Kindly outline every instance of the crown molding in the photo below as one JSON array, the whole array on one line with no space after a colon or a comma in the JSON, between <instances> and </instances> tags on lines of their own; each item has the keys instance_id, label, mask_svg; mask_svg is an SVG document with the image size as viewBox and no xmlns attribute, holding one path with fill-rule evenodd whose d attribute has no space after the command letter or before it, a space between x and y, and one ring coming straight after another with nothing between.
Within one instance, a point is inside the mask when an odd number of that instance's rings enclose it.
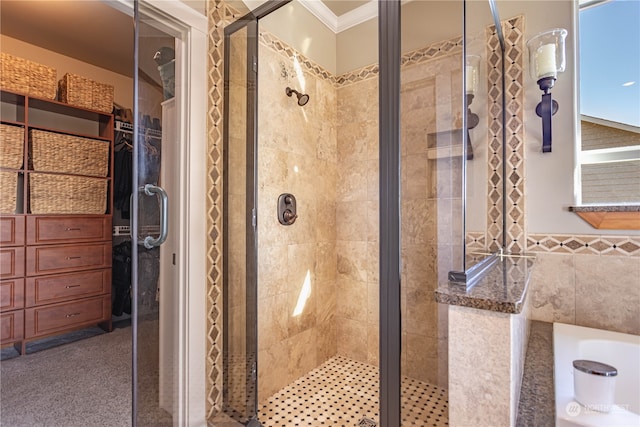
<instances>
[{"instance_id":1,"label":"crown molding","mask_svg":"<svg viewBox=\"0 0 640 427\"><path fill-rule=\"evenodd\" d=\"M304 7L323 23L326 26L335 33L339 32L338 31L338 23L339 19L322 1L318 0L299 0L299 3Z\"/></svg>"},{"instance_id":2,"label":"crown molding","mask_svg":"<svg viewBox=\"0 0 640 427\"><path fill-rule=\"evenodd\" d=\"M300 4L323 23L324 25L336 34L364 22L376 17L378 13L378 4L377 0L371 0L367 3L339 17L337 17L321 0L299 0ZM253 10L265 2L265 0L242 0L249 9Z\"/></svg>"},{"instance_id":3,"label":"crown molding","mask_svg":"<svg viewBox=\"0 0 640 427\"><path fill-rule=\"evenodd\" d=\"M365 22L378 16L378 4L377 0L370 0L369 2L341 16L337 19L338 23L336 33L338 33Z\"/></svg>"}]
</instances>

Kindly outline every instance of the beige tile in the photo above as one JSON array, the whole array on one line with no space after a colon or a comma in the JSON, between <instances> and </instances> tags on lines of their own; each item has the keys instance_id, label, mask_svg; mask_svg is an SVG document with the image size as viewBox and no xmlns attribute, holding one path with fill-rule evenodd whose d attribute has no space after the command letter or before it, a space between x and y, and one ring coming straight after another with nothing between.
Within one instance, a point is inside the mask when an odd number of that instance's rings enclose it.
<instances>
[{"instance_id":1,"label":"beige tile","mask_svg":"<svg viewBox=\"0 0 640 427\"><path fill-rule=\"evenodd\" d=\"M316 327L316 365L319 365L323 363L327 360L337 355L337 329L333 317L330 321L320 324Z\"/></svg>"},{"instance_id":2,"label":"beige tile","mask_svg":"<svg viewBox=\"0 0 640 427\"><path fill-rule=\"evenodd\" d=\"M366 282L353 280L347 276L342 275L338 277L337 286L337 296L336 315L339 320L344 318L364 323L367 321L367 306L366 302L367 290L367 286Z\"/></svg>"},{"instance_id":3,"label":"beige tile","mask_svg":"<svg viewBox=\"0 0 640 427\"><path fill-rule=\"evenodd\" d=\"M401 223L402 243L404 247L419 244L426 244L434 241L434 218L430 213L428 207L430 204L425 198L420 199L405 199L402 203L402 214Z\"/></svg>"},{"instance_id":4,"label":"beige tile","mask_svg":"<svg viewBox=\"0 0 640 427\"><path fill-rule=\"evenodd\" d=\"M338 241L337 244L337 267L339 275L344 275L353 280L366 282L367 278L367 242L360 242Z\"/></svg>"},{"instance_id":5,"label":"beige tile","mask_svg":"<svg viewBox=\"0 0 640 427\"><path fill-rule=\"evenodd\" d=\"M289 382L293 382L316 367L316 355L315 351L316 341L316 333L315 329L310 329L292 336L287 340L288 355L287 362Z\"/></svg>"},{"instance_id":6,"label":"beige tile","mask_svg":"<svg viewBox=\"0 0 640 427\"><path fill-rule=\"evenodd\" d=\"M338 240L351 241L367 241L367 202L354 201L352 202L341 202L337 204L336 213L337 230L336 231Z\"/></svg>"},{"instance_id":7,"label":"beige tile","mask_svg":"<svg viewBox=\"0 0 640 427\"><path fill-rule=\"evenodd\" d=\"M370 324L379 324L380 300L379 295L380 289L378 283L369 283L367 286L367 322Z\"/></svg>"},{"instance_id":8,"label":"beige tile","mask_svg":"<svg viewBox=\"0 0 640 427\"><path fill-rule=\"evenodd\" d=\"M330 281L318 282L316 288L316 319L317 325L329 324L333 324L335 320L337 300L337 287L335 279Z\"/></svg>"},{"instance_id":9,"label":"beige tile","mask_svg":"<svg viewBox=\"0 0 640 427\"><path fill-rule=\"evenodd\" d=\"M401 166L402 188L402 196L403 200L412 199L425 199L427 196L427 188L429 176L428 173L428 161L426 153L414 153L403 157Z\"/></svg>"},{"instance_id":10,"label":"beige tile","mask_svg":"<svg viewBox=\"0 0 640 427\"><path fill-rule=\"evenodd\" d=\"M336 228L337 229L335 196L334 199L324 199L318 200L315 206L316 213L315 218L316 218L315 229L315 240L319 242L335 242L337 238Z\"/></svg>"},{"instance_id":11,"label":"beige tile","mask_svg":"<svg viewBox=\"0 0 640 427\"><path fill-rule=\"evenodd\" d=\"M315 244L309 244L289 245L288 250L288 258L289 271L287 283L288 283L288 305L287 309L288 319L288 336L290 337L295 334L305 331L313 327L316 321L316 303L317 297L315 267Z\"/></svg>"},{"instance_id":12,"label":"beige tile","mask_svg":"<svg viewBox=\"0 0 640 427\"><path fill-rule=\"evenodd\" d=\"M367 364L374 366L379 366L379 327L378 323L367 323Z\"/></svg>"},{"instance_id":13,"label":"beige tile","mask_svg":"<svg viewBox=\"0 0 640 427\"><path fill-rule=\"evenodd\" d=\"M289 266L287 261L288 253L288 245L277 245L275 246L267 246L259 247L258 252L258 298L262 299L286 292L287 291L288 269ZM241 261L244 265L247 259Z\"/></svg>"},{"instance_id":14,"label":"beige tile","mask_svg":"<svg viewBox=\"0 0 640 427\"><path fill-rule=\"evenodd\" d=\"M367 160L367 200L372 201L378 201L380 189L379 184L379 162L378 158L373 160Z\"/></svg>"},{"instance_id":15,"label":"beige tile","mask_svg":"<svg viewBox=\"0 0 640 427\"><path fill-rule=\"evenodd\" d=\"M511 426L511 407L510 386L511 382L510 361L511 352L509 315L457 306L449 306L449 421L451 425ZM491 406L485 403L491 401Z\"/></svg>"},{"instance_id":16,"label":"beige tile","mask_svg":"<svg viewBox=\"0 0 640 427\"><path fill-rule=\"evenodd\" d=\"M348 166L342 167L342 163L338 171L337 198L337 202L352 201L367 201L367 162L365 161L349 164Z\"/></svg>"},{"instance_id":17,"label":"beige tile","mask_svg":"<svg viewBox=\"0 0 640 427\"><path fill-rule=\"evenodd\" d=\"M406 289L407 295L407 305L406 314L403 318L403 325L407 325L405 331L412 335L417 335L433 337L437 337L438 331L438 305L434 300L433 290L426 289L422 286L417 288L410 288Z\"/></svg>"},{"instance_id":18,"label":"beige tile","mask_svg":"<svg viewBox=\"0 0 640 427\"><path fill-rule=\"evenodd\" d=\"M532 308L532 319L548 322L558 322L574 324L576 319L575 268L573 255L538 253L530 279L528 296L531 300Z\"/></svg>"},{"instance_id":19,"label":"beige tile","mask_svg":"<svg viewBox=\"0 0 640 427\"><path fill-rule=\"evenodd\" d=\"M258 301L258 350L264 350L276 345L280 345L288 337L288 294L282 294L267 298Z\"/></svg>"},{"instance_id":20,"label":"beige tile","mask_svg":"<svg viewBox=\"0 0 640 427\"><path fill-rule=\"evenodd\" d=\"M367 359L367 324L347 319L345 319L337 323L337 341L338 355L344 356L361 362L366 363Z\"/></svg>"},{"instance_id":21,"label":"beige tile","mask_svg":"<svg viewBox=\"0 0 640 427\"><path fill-rule=\"evenodd\" d=\"M640 286L638 286L640 274L640 263L636 257L625 257L582 255L575 255L576 279L576 324L584 326L633 334L640 335Z\"/></svg>"},{"instance_id":22,"label":"beige tile","mask_svg":"<svg viewBox=\"0 0 640 427\"><path fill-rule=\"evenodd\" d=\"M379 201L367 201L367 242L379 242L380 228L379 224L380 222L379 205Z\"/></svg>"},{"instance_id":23,"label":"beige tile","mask_svg":"<svg viewBox=\"0 0 640 427\"><path fill-rule=\"evenodd\" d=\"M403 334L403 339L407 342L406 346L407 352L406 366L405 371L407 376L426 382L433 384L437 383L438 367L437 338L407 333L409 334Z\"/></svg>"},{"instance_id":24,"label":"beige tile","mask_svg":"<svg viewBox=\"0 0 640 427\"><path fill-rule=\"evenodd\" d=\"M316 277L318 282L323 282L335 280L337 276L337 259L336 242L316 242L315 263L315 269Z\"/></svg>"},{"instance_id":25,"label":"beige tile","mask_svg":"<svg viewBox=\"0 0 640 427\"><path fill-rule=\"evenodd\" d=\"M380 246L377 241L367 243L367 284L372 285L379 286L380 282Z\"/></svg>"},{"instance_id":26,"label":"beige tile","mask_svg":"<svg viewBox=\"0 0 640 427\"><path fill-rule=\"evenodd\" d=\"M430 277L435 277L436 273L436 259L434 259L432 249L423 245L408 245L402 248L402 269L406 276L406 280L411 284L424 283Z\"/></svg>"},{"instance_id":27,"label":"beige tile","mask_svg":"<svg viewBox=\"0 0 640 427\"><path fill-rule=\"evenodd\" d=\"M370 132L368 128L369 123L362 121L355 121L345 124L339 128L337 144L337 153L339 161L342 167L347 167L355 163L360 163L367 160L367 152L368 136Z\"/></svg>"},{"instance_id":28,"label":"beige tile","mask_svg":"<svg viewBox=\"0 0 640 427\"><path fill-rule=\"evenodd\" d=\"M261 404L265 403L268 398L288 384L288 369L287 365L288 355L288 349L287 345L278 344L258 352L258 400Z\"/></svg>"}]
</instances>

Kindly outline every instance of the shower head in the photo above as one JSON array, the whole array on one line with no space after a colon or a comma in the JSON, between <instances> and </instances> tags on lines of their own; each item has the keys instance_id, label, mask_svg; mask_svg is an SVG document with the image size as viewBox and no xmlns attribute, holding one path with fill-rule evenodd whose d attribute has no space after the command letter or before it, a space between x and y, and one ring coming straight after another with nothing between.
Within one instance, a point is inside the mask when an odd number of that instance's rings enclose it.
<instances>
[{"instance_id":1,"label":"shower head","mask_svg":"<svg viewBox=\"0 0 640 427\"><path fill-rule=\"evenodd\" d=\"M295 93L298 100L298 104L299 106L303 106L307 104L309 100L309 95L305 94L303 94L294 89L289 88L288 86L286 89L286 95L290 97Z\"/></svg>"}]
</instances>

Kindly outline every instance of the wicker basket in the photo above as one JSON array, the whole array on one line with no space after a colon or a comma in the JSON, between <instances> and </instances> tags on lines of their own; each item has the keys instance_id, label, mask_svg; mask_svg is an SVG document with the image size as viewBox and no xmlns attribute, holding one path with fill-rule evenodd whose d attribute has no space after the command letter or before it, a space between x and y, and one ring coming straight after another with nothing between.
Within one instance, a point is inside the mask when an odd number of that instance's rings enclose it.
<instances>
[{"instance_id":1,"label":"wicker basket","mask_svg":"<svg viewBox=\"0 0 640 427\"><path fill-rule=\"evenodd\" d=\"M111 113L113 109L114 87L110 85L94 81L88 78L73 74L67 72L59 82L59 101L81 107L96 110L105 113Z\"/></svg>"},{"instance_id":2,"label":"wicker basket","mask_svg":"<svg viewBox=\"0 0 640 427\"><path fill-rule=\"evenodd\" d=\"M92 92L93 82L89 79L75 74L67 73L62 78L59 83L59 101L72 105L92 109Z\"/></svg>"},{"instance_id":3,"label":"wicker basket","mask_svg":"<svg viewBox=\"0 0 640 427\"><path fill-rule=\"evenodd\" d=\"M5 124L0 124L0 144L1 148L0 155L0 167L18 169L23 165L24 133L24 128L21 126L17 126Z\"/></svg>"},{"instance_id":4,"label":"wicker basket","mask_svg":"<svg viewBox=\"0 0 640 427\"><path fill-rule=\"evenodd\" d=\"M28 94L29 90L29 62L25 59L4 53L0 53L0 89L19 93Z\"/></svg>"},{"instance_id":5,"label":"wicker basket","mask_svg":"<svg viewBox=\"0 0 640 427\"><path fill-rule=\"evenodd\" d=\"M106 177L109 169L109 152L110 146L109 142L93 139L67 135L63 134L32 129L29 131L30 159L32 169L36 171L67 173L100 177Z\"/></svg>"},{"instance_id":6,"label":"wicker basket","mask_svg":"<svg viewBox=\"0 0 640 427\"><path fill-rule=\"evenodd\" d=\"M35 173L30 173L30 210L32 214L105 214L107 206L107 179Z\"/></svg>"},{"instance_id":7,"label":"wicker basket","mask_svg":"<svg viewBox=\"0 0 640 427\"><path fill-rule=\"evenodd\" d=\"M93 109L106 113L110 113L113 111L114 91L114 87L110 85L102 83L97 82L93 82L92 97L92 101Z\"/></svg>"},{"instance_id":8,"label":"wicker basket","mask_svg":"<svg viewBox=\"0 0 640 427\"><path fill-rule=\"evenodd\" d=\"M12 214L16 212L17 192L17 183L18 173L14 172L10 172L0 171L0 213L7 213Z\"/></svg>"},{"instance_id":9,"label":"wicker basket","mask_svg":"<svg viewBox=\"0 0 640 427\"><path fill-rule=\"evenodd\" d=\"M31 96L48 99L55 99L56 95L56 69L31 61L1 52L0 89L27 94Z\"/></svg>"},{"instance_id":10,"label":"wicker basket","mask_svg":"<svg viewBox=\"0 0 640 427\"><path fill-rule=\"evenodd\" d=\"M56 69L33 62L29 62L29 95L35 97L47 99L55 99L57 92L57 80Z\"/></svg>"}]
</instances>

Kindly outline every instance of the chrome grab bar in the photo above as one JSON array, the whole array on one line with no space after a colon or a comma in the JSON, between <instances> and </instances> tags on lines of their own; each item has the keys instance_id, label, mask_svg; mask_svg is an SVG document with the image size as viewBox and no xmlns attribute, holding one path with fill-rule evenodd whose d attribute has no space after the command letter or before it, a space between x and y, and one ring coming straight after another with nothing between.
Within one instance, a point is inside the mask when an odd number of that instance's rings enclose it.
<instances>
[{"instance_id":1,"label":"chrome grab bar","mask_svg":"<svg viewBox=\"0 0 640 427\"><path fill-rule=\"evenodd\" d=\"M146 184L143 189L146 196L160 195L160 233L158 237L154 238L151 236L146 236L142 242L144 247L148 249L159 246L166 241L168 234L168 196L166 192L162 187L151 184Z\"/></svg>"}]
</instances>

